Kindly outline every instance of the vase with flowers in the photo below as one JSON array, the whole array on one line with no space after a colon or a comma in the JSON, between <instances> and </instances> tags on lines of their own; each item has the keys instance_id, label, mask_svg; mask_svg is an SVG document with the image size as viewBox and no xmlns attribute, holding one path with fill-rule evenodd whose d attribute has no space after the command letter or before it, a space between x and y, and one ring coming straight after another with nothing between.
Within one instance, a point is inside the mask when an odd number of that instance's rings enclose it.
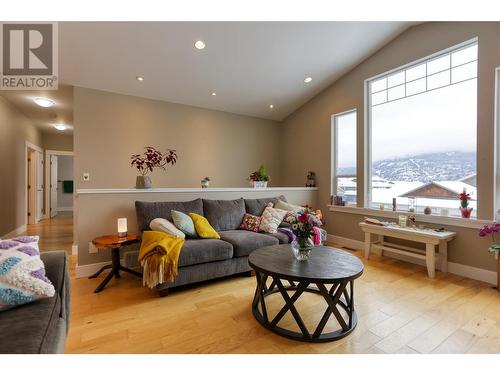
<instances>
[{"instance_id":1,"label":"vase with flowers","mask_svg":"<svg viewBox=\"0 0 500 375\"><path fill-rule=\"evenodd\" d=\"M461 214L462 218L470 218L471 213L473 209L472 207L468 207L469 203L469 201L471 198L470 194L467 193L465 187L462 192L457 197L460 201L460 207L459 207Z\"/></svg>"},{"instance_id":2,"label":"vase with flowers","mask_svg":"<svg viewBox=\"0 0 500 375\"><path fill-rule=\"evenodd\" d=\"M135 166L141 175L136 177L136 188L140 189L151 188L152 184L151 179L148 173L153 172L154 168L159 168L165 171L168 164L174 165L177 161L177 156L176 151L170 149L163 153L150 146L147 146L143 154L135 154L131 156L131 167Z\"/></svg>"},{"instance_id":3,"label":"vase with flowers","mask_svg":"<svg viewBox=\"0 0 500 375\"><path fill-rule=\"evenodd\" d=\"M497 243L495 236L496 233L500 233L500 223L495 223L491 225L485 225L479 232L479 236L482 237L491 236L493 244L487 249L490 253L494 254L497 262L497 290L500 291L500 244Z\"/></svg>"},{"instance_id":4,"label":"vase with flowers","mask_svg":"<svg viewBox=\"0 0 500 375\"><path fill-rule=\"evenodd\" d=\"M295 237L291 244L293 253L296 259L302 261L308 259L314 246L314 242L312 236L314 235L313 228L316 227L320 227L322 223L319 217L309 209L307 207L303 212L299 213L292 212L286 216L284 220L287 225L288 223Z\"/></svg>"}]
</instances>

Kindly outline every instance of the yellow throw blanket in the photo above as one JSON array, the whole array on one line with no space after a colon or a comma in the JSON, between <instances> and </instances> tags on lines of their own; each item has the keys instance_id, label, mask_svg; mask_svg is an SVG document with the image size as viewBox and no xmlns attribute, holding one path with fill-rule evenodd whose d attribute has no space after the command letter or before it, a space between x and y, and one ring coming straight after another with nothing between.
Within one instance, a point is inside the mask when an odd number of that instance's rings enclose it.
<instances>
[{"instance_id":1,"label":"yellow throw blanket","mask_svg":"<svg viewBox=\"0 0 500 375\"><path fill-rule=\"evenodd\" d=\"M157 231L144 231L142 237L142 241L139 253L139 261L143 268L143 285L153 288L162 283L168 281L173 281L178 272L178 261L181 249L185 241L184 239L172 236L166 233Z\"/></svg>"}]
</instances>

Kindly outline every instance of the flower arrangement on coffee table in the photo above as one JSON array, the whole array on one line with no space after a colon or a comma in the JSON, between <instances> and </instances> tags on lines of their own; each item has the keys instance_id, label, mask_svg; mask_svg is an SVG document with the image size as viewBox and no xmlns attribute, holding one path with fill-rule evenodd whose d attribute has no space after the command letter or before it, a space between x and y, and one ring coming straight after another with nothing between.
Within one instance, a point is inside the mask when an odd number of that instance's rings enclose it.
<instances>
[{"instance_id":1,"label":"flower arrangement on coffee table","mask_svg":"<svg viewBox=\"0 0 500 375\"><path fill-rule=\"evenodd\" d=\"M321 227L322 223L320 218L311 210L309 208L305 208L303 212L299 213L291 212L284 218L284 222L290 225L291 229L295 236L295 240L291 244L295 257L299 260L307 260L314 245L312 237L315 233L313 230L314 227Z\"/></svg>"}]
</instances>

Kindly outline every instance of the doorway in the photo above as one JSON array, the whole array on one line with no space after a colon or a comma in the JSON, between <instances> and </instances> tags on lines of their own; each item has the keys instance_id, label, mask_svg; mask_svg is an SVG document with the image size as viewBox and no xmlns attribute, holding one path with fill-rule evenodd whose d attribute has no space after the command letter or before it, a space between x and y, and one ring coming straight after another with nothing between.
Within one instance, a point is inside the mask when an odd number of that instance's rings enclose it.
<instances>
[{"instance_id":1,"label":"doorway","mask_svg":"<svg viewBox=\"0 0 500 375\"><path fill-rule=\"evenodd\" d=\"M44 214L44 209L43 200L44 196L43 173L43 166L44 162L43 157L43 150L37 146L26 142L26 203L26 224L36 224L41 220Z\"/></svg>"},{"instance_id":2,"label":"doorway","mask_svg":"<svg viewBox=\"0 0 500 375\"><path fill-rule=\"evenodd\" d=\"M47 162L46 171L46 178L49 184L46 191L47 213L47 218L52 218L61 213L71 214L73 210L74 199L73 190L73 152L66 151L46 150L46 157Z\"/></svg>"}]
</instances>

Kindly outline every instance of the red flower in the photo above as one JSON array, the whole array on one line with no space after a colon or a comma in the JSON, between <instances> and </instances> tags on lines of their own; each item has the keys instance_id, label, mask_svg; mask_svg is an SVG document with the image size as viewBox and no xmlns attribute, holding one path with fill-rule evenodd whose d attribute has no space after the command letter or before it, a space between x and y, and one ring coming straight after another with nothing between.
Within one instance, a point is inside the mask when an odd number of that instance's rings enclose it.
<instances>
[{"instance_id":1,"label":"red flower","mask_svg":"<svg viewBox=\"0 0 500 375\"><path fill-rule=\"evenodd\" d=\"M458 199L463 201L464 200L470 200L471 198L469 194L465 193L461 193L458 195Z\"/></svg>"},{"instance_id":2,"label":"red flower","mask_svg":"<svg viewBox=\"0 0 500 375\"><path fill-rule=\"evenodd\" d=\"M303 212L299 217L299 221L303 223L307 223L309 219L309 215L305 212Z\"/></svg>"}]
</instances>

